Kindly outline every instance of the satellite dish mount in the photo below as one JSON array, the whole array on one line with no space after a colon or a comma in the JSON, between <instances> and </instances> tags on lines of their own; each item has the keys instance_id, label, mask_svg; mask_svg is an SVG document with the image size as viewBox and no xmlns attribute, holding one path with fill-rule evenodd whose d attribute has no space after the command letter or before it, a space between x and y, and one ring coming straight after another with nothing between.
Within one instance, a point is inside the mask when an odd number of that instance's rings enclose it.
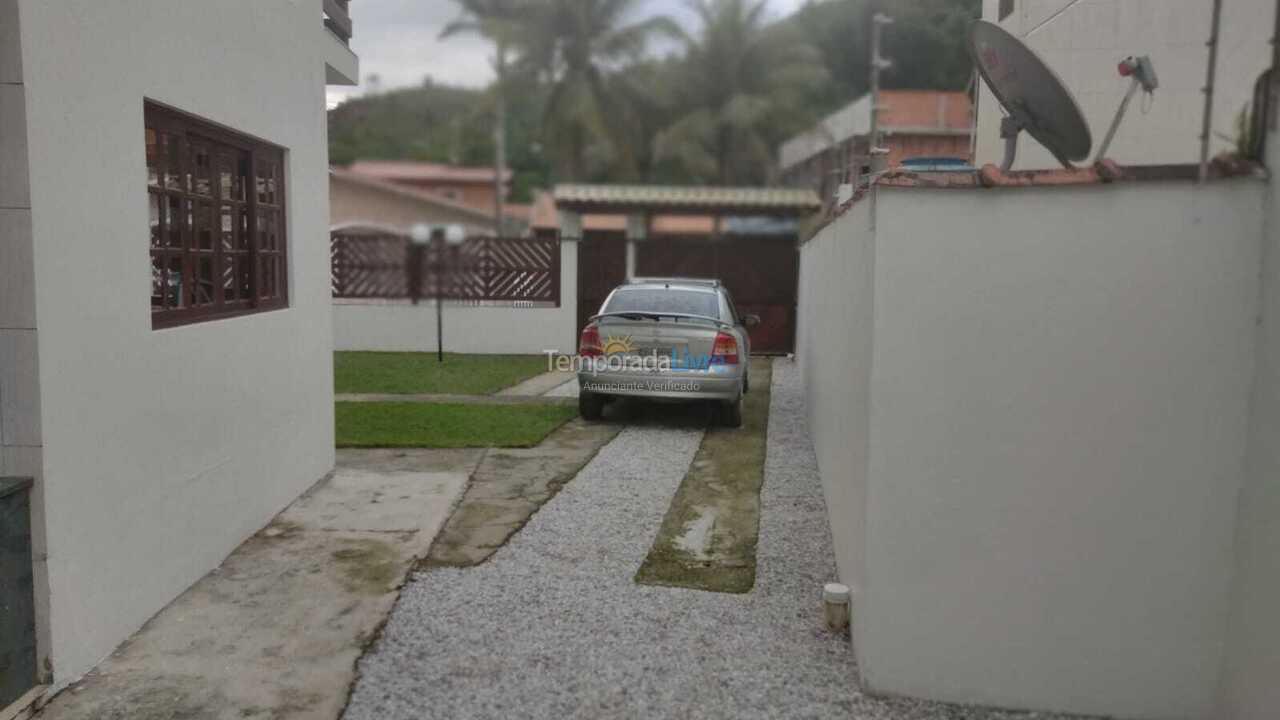
<instances>
[{"instance_id":1,"label":"satellite dish mount","mask_svg":"<svg viewBox=\"0 0 1280 720\"><path fill-rule=\"evenodd\" d=\"M1006 172L1011 169L1016 159L1019 134L1028 128L1028 122L1025 113L1015 112L1011 109L1009 114L1001 118L1000 135L1004 140L1004 155L1000 170Z\"/></svg>"},{"instance_id":2,"label":"satellite dish mount","mask_svg":"<svg viewBox=\"0 0 1280 720\"><path fill-rule=\"evenodd\" d=\"M969 52L979 72L1006 113L999 131L1006 147L1001 170L1010 171L1016 159L1018 136L1025 131L1051 152L1065 168L1074 169L1073 163L1088 159L1092 145L1091 133L1077 104L1058 76L1022 42L995 24L979 20L971 25L969 33Z\"/></svg>"}]
</instances>

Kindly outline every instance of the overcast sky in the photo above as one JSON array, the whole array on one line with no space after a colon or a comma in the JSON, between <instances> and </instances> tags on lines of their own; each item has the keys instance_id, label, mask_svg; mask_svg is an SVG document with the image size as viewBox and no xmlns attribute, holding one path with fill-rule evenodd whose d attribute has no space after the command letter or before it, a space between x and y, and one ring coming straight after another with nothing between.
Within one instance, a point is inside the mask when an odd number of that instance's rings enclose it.
<instances>
[{"instance_id":1,"label":"overcast sky","mask_svg":"<svg viewBox=\"0 0 1280 720\"><path fill-rule=\"evenodd\" d=\"M360 58L362 81L360 88L330 88L330 106L347 96L367 91L370 75L378 75L382 89L418 85L428 75L438 82L482 87L491 79L490 48L482 38L465 35L455 36L443 41L438 39L441 29L459 13L453 0L360 0L351 5L355 32L351 45ZM693 28L694 22L684 0L646 0L641 3L645 14L667 13ZM774 19L789 14L802 4L803 0L767 0Z\"/></svg>"}]
</instances>

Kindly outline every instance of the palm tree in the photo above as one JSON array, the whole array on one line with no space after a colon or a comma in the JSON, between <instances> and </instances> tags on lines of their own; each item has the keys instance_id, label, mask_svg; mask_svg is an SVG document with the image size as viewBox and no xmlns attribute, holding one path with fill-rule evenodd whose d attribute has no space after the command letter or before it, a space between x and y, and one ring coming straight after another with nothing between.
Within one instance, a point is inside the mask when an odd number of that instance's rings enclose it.
<instances>
[{"instance_id":1,"label":"palm tree","mask_svg":"<svg viewBox=\"0 0 1280 720\"><path fill-rule=\"evenodd\" d=\"M509 54L513 48L518 47L527 28L530 4L525 0L455 0L463 14L447 25L439 36L445 38L462 33L475 33L490 39L495 45L494 67L495 71L495 111L494 134L495 160L495 228L500 236L506 223L504 203L504 177L506 173L506 95L508 76Z\"/></svg>"},{"instance_id":2,"label":"palm tree","mask_svg":"<svg viewBox=\"0 0 1280 720\"><path fill-rule=\"evenodd\" d=\"M623 175L635 174L635 150L614 120L623 96L613 81L623 68L641 59L649 42L656 34L679 35L678 25L662 16L627 23L642 2L638 0L542 0L536 13L534 33L524 36L527 60L541 70L551 83L543 119L544 142L554 157L558 177L568 180L580 180L587 176L591 151L599 151L614 170Z\"/></svg>"},{"instance_id":3,"label":"palm tree","mask_svg":"<svg viewBox=\"0 0 1280 720\"><path fill-rule=\"evenodd\" d=\"M655 146L658 161L680 164L688 176L697 181L730 185L765 183L775 175L773 148L809 118L803 102L807 94L829 77L816 49L804 41L792 24L767 25L765 16L766 0L689 0L702 21L699 36L684 38L687 49L683 105L685 113L658 136Z\"/></svg>"}]
</instances>

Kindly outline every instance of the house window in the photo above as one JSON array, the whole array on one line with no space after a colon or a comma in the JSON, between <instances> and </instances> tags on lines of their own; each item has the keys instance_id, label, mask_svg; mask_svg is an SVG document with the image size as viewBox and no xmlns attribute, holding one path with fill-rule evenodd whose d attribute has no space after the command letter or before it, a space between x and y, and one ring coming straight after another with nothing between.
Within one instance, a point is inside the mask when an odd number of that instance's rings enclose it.
<instances>
[{"instance_id":1,"label":"house window","mask_svg":"<svg viewBox=\"0 0 1280 720\"><path fill-rule=\"evenodd\" d=\"M1000 0L999 3L998 18L1000 22L1004 20L1014 12L1015 0Z\"/></svg>"},{"instance_id":2,"label":"house window","mask_svg":"<svg viewBox=\"0 0 1280 720\"><path fill-rule=\"evenodd\" d=\"M150 235L152 327L161 328L287 307L287 244L285 222L284 152L281 148L205 123L195 118L148 103L145 107L147 189Z\"/></svg>"}]
</instances>

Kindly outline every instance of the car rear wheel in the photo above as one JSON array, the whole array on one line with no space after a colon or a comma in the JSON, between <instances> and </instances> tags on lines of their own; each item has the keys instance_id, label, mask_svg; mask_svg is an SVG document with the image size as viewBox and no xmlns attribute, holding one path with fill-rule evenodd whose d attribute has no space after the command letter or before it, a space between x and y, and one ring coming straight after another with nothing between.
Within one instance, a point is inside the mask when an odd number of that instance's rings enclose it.
<instances>
[{"instance_id":1,"label":"car rear wheel","mask_svg":"<svg viewBox=\"0 0 1280 720\"><path fill-rule=\"evenodd\" d=\"M596 421L602 419L605 401L604 397L591 392L582 391L579 396L579 413L585 419L591 421Z\"/></svg>"},{"instance_id":2,"label":"car rear wheel","mask_svg":"<svg viewBox=\"0 0 1280 720\"><path fill-rule=\"evenodd\" d=\"M737 428L742 426L742 406L743 402L741 394L735 401L723 404L720 408L720 422L724 427Z\"/></svg>"}]
</instances>

